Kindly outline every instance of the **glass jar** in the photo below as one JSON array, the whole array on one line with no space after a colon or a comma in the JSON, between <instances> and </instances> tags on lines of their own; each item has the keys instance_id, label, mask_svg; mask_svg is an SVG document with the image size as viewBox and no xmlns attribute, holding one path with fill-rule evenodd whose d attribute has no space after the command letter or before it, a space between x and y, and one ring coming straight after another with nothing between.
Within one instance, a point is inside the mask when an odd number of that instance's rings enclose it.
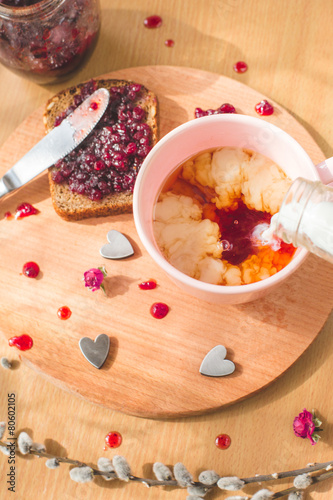
<instances>
[{"instance_id":1,"label":"glass jar","mask_svg":"<svg viewBox=\"0 0 333 500\"><path fill-rule=\"evenodd\" d=\"M28 77L39 83L50 83L62 80L76 69L91 52L96 42L100 27L100 11L99 0L44 0L40 1L32 0L0 0L0 62L11 70L20 75Z\"/></svg>"},{"instance_id":2,"label":"glass jar","mask_svg":"<svg viewBox=\"0 0 333 500\"><path fill-rule=\"evenodd\" d=\"M333 263L333 188L325 185L318 181L311 181L301 178L297 178L292 184L285 197L278 213L273 216L271 220L271 231L280 238L287 243L291 243L296 247L300 246L321 257Z\"/></svg>"}]
</instances>

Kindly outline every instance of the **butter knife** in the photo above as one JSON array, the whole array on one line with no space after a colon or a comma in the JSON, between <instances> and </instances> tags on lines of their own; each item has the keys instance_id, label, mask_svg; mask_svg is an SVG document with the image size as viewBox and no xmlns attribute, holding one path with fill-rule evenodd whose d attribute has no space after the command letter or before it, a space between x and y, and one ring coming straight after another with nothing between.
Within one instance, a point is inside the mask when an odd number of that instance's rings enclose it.
<instances>
[{"instance_id":1,"label":"butter knife","mask_svg":"<svg viewBox=\"0 0 333 500\"><path fill-rule=\"evenodd\" d=\"M92 94L57 126L53 129L10 169L6 173L0 180L0 198L21 187L52 165L75 149L91 132L103 115L107 107L109 100L109 91L103 88L100 88Z\"/></svg>"}]
</instances>

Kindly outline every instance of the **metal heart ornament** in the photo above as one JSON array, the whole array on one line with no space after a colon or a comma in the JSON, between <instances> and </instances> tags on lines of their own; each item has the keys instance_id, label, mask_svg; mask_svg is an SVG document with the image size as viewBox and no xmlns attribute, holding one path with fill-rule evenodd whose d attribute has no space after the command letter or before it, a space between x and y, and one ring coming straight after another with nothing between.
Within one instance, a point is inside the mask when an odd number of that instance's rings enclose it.
<instances>
[{"instance_id":1,"label":"metal heart ornament","mask_svg":"<svg viewBox=\"0 0 333 500\"><path fill-rule=\"evenodd\" d=\"M98 369L102 367L109 353L110 345L110 338L105 334L99 334L94 341L88 337L84 337L80 339L79 344L80 349L83 355L87 360L91 364Z\"/></svg>"},{"instance_id":2,"label":"metal heart ornament","mask_svg":"<svg viewBox=\"0 0 333 500\"><path fill-rule=\"evenodd\" d=\"M134 251L132 246L128 239L120 232L116 230L112 230L107 233L107 239L109 243L103 245L100 250L100 254L105 258L112 259L122 259L133 255Z\"/></svg>"},{"instance_id":3,"label":"metal heart ornament","mask_svg":"<svg viewBox=\"0 0 333 500\"><path fill-rule=\"evenodd\" d=\"M213 348L205 357L200 367L200 374L213 377L218 377L225 376L231 374L235 371L235 365L232 361L225 359L227 352L226 348L222 345L218 345Z\"/></svg>"}]
</instances>

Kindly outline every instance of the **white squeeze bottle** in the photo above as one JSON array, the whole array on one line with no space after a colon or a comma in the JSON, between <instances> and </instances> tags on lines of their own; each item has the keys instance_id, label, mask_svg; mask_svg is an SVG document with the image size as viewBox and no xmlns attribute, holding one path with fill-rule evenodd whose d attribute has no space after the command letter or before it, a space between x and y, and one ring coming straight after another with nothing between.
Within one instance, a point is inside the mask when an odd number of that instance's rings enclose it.
<instances>
[{"instance_id":1,"label":"white squeeze bottle","mask_svg":"<svg viewBox=\"0 0 333 500\"><path fill-rule=\"evenodd\" d=\"M279 211L272 217L270 226L262 235L262 240L269 244L274 234L287 243L291 243L296 247L302 247L330 262L333 263L333 188L325 185L318 181L310 181L300 177L295 180L290 187L283 201Z\"/></svg>"}]
</instances>

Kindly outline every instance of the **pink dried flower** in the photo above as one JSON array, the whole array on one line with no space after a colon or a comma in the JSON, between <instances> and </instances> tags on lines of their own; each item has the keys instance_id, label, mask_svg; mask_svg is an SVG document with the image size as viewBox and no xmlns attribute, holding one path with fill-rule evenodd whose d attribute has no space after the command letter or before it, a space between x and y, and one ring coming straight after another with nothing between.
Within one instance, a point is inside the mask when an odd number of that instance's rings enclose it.
<instances>
[{"instance_id":1,"label":"pink dried flower","mask_svg":"<svg viewBox=\"0 0 333 500\"><path fill-rule=\"evenodd\" d=\"M106 277L107 273L104 267L100 267L98 268L92 268L85 272L83 280L85 284L85 287L88 287L91 291L95 291L101 289L102 289L105 294L105 289L103 283L104 277Z\"/></svg>"},{"instance_id":2,"label":"pink dried flower","mask_svg":"<svg viewBox=\"0 0 333 500\"><path fill-rule=\"evenodd\" d=\"M293 424L293 428L295 435L304 439L306 438L310 439L312 445L316 444L320 437L320 436L313 432L322 430L319 428L322 422L312 413L304 409L294 420Z\"/></svg>"}]
</instances>

